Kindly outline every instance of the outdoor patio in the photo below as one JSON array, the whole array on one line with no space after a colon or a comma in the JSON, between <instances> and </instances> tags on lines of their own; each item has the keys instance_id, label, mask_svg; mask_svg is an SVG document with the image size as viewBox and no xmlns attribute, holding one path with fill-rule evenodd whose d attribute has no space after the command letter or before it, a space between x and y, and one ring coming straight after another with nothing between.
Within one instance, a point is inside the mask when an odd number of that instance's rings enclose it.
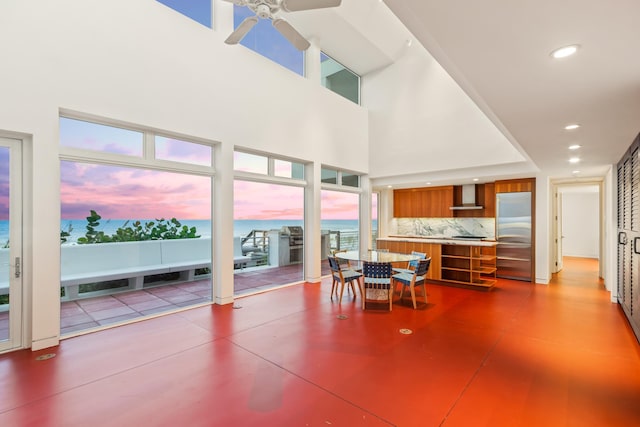
<instances>
[{"instance_id":1,"label":"outdoor patio","mask_svg":"<svg viewBox=\"0 0 640 427\"><path fill-rule=\"evenodd\" d=\"M61 335L67 334L108 325L211 301L211 293L210 278L201 280L176 284L169 284L151 287L140 290L124 292L61 302ZM237 297L266 291L284 285L301 281L303 264L293 264L287 266L268 268L260 267L237 271L234 275L234 293ZM9 312L0 312L0 340L7 339L9 332ZM322 275L330 274L326 259L322 264Z\"/></svg>"}]
</instances>

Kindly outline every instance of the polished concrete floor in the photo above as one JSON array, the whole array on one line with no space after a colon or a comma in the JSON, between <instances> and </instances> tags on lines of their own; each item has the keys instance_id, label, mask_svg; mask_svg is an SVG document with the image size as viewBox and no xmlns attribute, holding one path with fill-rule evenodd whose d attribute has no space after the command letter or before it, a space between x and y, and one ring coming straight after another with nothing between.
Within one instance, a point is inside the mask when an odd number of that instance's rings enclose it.
<instances>
[{"instance_id":1,"label":"polished concrete floor","mask_svg":"<svg viewBox=\"0 0 640 427\"><path fill-rule=\"evenodd\" d=\"M416 310L397 303L392 311L361 311L359 299L345 298L341 305L329 298L331 283L297 285L238 299L234 305L203 307L64 340L55 348L37 352L21 351L0 355L0 426L356 426L360 425L401 426L640 426L640 347L618 305L612 303L597 276L597 264L594 260L565 259L565 268L548 286L501 280L493 291L485 292L434 285L428 285L429 304ZM56 356L42 361L35 357L48 354Z\"/></svg>"}]
</instances>

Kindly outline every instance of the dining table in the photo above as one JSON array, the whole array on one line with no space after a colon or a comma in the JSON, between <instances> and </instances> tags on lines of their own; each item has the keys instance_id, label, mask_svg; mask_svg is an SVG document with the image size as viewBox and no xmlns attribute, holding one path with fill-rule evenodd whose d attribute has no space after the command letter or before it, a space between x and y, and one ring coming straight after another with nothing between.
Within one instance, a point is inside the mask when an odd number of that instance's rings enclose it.
<instances>
[{"instance_id":1,"label":"dining table","mask_svg":"<svg viewBox=\"0 0 640 427\"><path fill-rule=\"evenodd\" d=\"M365 262L363 261L372 262L389 262L394 263L414 261L420 259L420 255L371 250L360 252L361 251L351 250L353 251L337 252L335 255L336 258L343 260Z\"/></svg>"}]
</instances>

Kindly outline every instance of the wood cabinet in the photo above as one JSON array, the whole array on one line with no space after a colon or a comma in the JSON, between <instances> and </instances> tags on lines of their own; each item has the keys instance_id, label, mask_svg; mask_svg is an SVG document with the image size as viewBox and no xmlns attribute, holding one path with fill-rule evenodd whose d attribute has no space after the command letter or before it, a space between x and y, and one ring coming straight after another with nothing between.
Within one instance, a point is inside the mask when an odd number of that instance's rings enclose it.
<instances>
[{"instance_id":1,"label":"wood cabinet","mask_svg":"<svg viewBox=\"0 0 640 427\"><path fill-rule=\"evenodd\" d=\"M440 280L441 276L441 245L424 242L415 242L379 239L377 242L377 248L382 249L387 249L391 252L402 253L410 253L413 251L424 253L431 257L431 262L429 270L427 274L427 279L432 280Z\"/></svg>"},{"instance_id":2,"label":"wood cabinet","mask_svg":"<svg viewBox=\"0 0 640 427\"><path fill-rule=\"evenodd\" d=\"M484 197L483 203L484 209L484 217L492 218L496 216L496 198L495 183L485 183L484 186L484 193L483 191Z\"/></svg>"},{"instance_id":3,"label":"wood cabinet","mask_svg":"<svg viewBox=\"0 0 640 427\"><path fill-rule=\"evenodd\" d=\"M400 189L394 190L393 203L394 218L431 218L453 217L453 212L448 208L453 205L453 186L443 186L439 187Z\"/></svg>"},{"instance_id":4,"label":"wood cabinet","mask_svg":"<svg viewBox=\"0 0 640 427\"><path fill-rule=\"evenodd\" d=\"M496 282L496 260L495 247L456 245L441 245L441 281L479 287L488 289L494 286Z\"/></svg>"},{"instance_id":5,"label":"wood cabinet","mask_svg":"<svg viewBox=\"0 0 640 427\"><path fill-rule=\"evenodd\" d=\"M618 300L636 336L640 341L640 190L640 134L632 144L617 165L617 178L618 182L617 195L618 206L617 220L618 296Z\"/></svg>"},{"instance_id":6,"label":"wood cabinet","mask_svg":"<svg viewBox=\"0 0 640 427\"><path fill-rule=\"evenodd\" d=\"M483 209L473 210L453 210L453 217L473 217L477 218L482 217L491 218L495 217L495 187L494 183L487 183L485 184L477 184L475 187L476 192L475 194L476 204L483 207ZM453 206L458 206L462 204L462 186L454 186L454 202Z\"/></svg>"},{"instance_id":7,"label":"wood cabinet","mask_svg":"<svg viewBox=\"0 0 640 427\"><path fill-rule=\"evenodd\" d=\"M409 253L413 251L425 253L431 257L431 263L427 279L486 289L492 288L496 282L496 246L482 246L458 244L447 244L397 240L378 239L377 244L378 249L387 249L392 252Z\"/></svg>"},{"instance_id":8,"label":"wood cabinet","mask_svg":"<svg viewBox=\"0 0 640 427\"><path fill-rule=\"evenodd\" d=\"M534 192L535 188L535 178L527 178L523 179L503 180L495 181L495 193L523 192Z\"/></svg>"}]
</instances>

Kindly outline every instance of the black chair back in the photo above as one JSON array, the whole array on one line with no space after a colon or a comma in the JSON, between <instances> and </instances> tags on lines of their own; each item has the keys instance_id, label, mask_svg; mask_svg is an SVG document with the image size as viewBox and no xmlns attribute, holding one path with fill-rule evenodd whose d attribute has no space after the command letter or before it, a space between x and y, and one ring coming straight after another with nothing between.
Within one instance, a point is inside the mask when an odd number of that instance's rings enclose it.
<instances>
[{"instance_id":1,"label":"black chair back","mask_svg":"<svg viewBox=\"0 0 640 427\"><path fill-rule=\"evenodd\" d=\"M363 264L363 275L367 278L387 278L391 277L392 273L392 267L391 263L387 262L371 262L365 261Z\"/></svg>"},{"instance_id":2,"label":"black chair back","mask_svg":"<svg viewBox=\"0 0 640 427\"><path fill-rule=\"evenodd\" d=\"M418 276L424 276L428 272L430 265L431 261L431 257L428 258L419 260L418 264L415 270L415 275Z\"/></svg>"},{"instance_id":3,"label":"black chair back","mask_svg":"<svg viewBox=\"0 0 640 427\"><path fill-rule=\"evenodd\" d=\"M328 257L329 265L329 266L332 272L339 272L341 269L338 261L335 257L331 256Z\"/></svg>"}]
</instances>

